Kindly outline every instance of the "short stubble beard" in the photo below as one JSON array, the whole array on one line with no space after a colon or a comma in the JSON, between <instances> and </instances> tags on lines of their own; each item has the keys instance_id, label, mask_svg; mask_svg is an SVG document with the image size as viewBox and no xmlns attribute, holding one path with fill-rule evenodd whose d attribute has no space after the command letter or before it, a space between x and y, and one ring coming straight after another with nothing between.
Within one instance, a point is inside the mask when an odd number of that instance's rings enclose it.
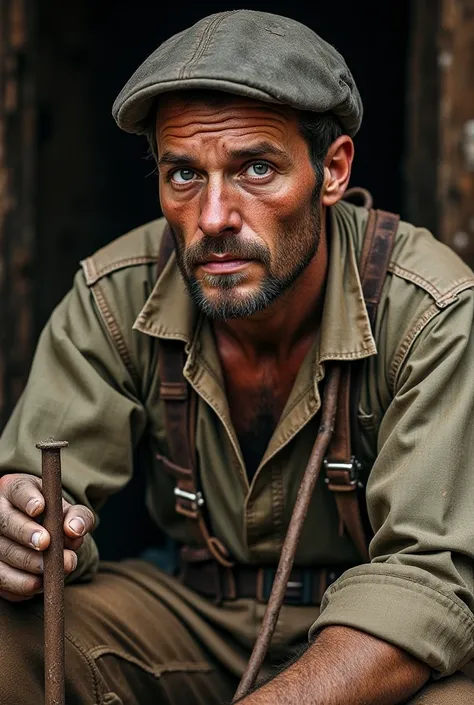
<instances>
[{"instance_id":1,"label":"short stubble beard","mask_svg":"<svg viewBox=\"0 0 474 705\"><path fill-rule=\"evenodd\" d=\"M277 237L273 264L269 248L261 240L249 242L236 235L224 235L220 237L204 236L199 243L184 249L182 235L171 227L175 243L178 265L190 295L195 304L205 315L214 320L247 318L265 309L284 293L292 287L317 253L321 234L321 206L319 200L320 189L315 189L311 201L304 213L285 223ZM210 255L230 253L237 259L256 259L265 269L266 273L258 289L243 295L236 295L235 288L244 283L248 275L246 271L225 275L205 273L200 281L193 274L196 265ZM208 296L203 287L203 282L216 291L218 295Z\"/></svg>"}]
</instances>

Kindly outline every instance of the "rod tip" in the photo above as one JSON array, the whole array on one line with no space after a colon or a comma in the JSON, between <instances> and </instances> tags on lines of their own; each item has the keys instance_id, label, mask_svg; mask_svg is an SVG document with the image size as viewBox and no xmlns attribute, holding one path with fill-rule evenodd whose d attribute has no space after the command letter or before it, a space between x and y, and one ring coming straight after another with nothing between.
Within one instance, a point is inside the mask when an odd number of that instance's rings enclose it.
<instances>
[{"instance_id":1,"label":"rod tip","mask_svg":"<svg viewBox=\"0 0 474 705\"><path fill-rule=\"evenodd\" d=\"M69 445L67 441L58 441L51 438L45 441L42 441L36 444L36 448L43 450L48 450L65 448Z\"/></svg>"}]
</instances>

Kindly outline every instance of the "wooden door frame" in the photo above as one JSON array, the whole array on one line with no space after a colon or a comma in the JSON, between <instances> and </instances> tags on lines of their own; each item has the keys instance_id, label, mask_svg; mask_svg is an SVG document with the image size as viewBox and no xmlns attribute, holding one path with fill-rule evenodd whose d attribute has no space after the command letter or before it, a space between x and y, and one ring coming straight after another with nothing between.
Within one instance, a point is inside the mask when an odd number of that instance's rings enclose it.
<instances>
[{"instance_id":1,"label":"wooden door frame","mask_svg":"<svg viewBox=\"0 0 474 705\"><path fill-rule=\"evenodd\" d=\"M472 80L474 61L474 0L413 0L412 11L407 83L408 87L406 145L404 165L405 209L408 219L417 225L429 228L436 236L455 250L470 266L474 266L474 90Z\"/></svg>"},{"instance_id":2,"label":"wooden door frame","mask_svg":"<svg viewBox=\"0 0 474 705\"><path fill-rule=\"evenodd\" d=\"M35 185L36 181L36 118L35 49L36 2L25 0L0 0L0 375L0 430L6 421L23 388L31 361L32 347L32 321L33 299L32 274L36 233Z\"/></svg>"}]
</instances>

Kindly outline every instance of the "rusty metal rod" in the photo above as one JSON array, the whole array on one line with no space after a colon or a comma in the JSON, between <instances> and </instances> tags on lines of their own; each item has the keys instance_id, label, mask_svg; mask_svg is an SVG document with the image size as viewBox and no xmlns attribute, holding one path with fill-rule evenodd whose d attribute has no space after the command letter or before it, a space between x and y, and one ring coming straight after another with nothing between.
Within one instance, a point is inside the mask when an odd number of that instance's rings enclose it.
<instances>
[{"instance_id":1,"label":"rusty metal rod","mask_svg":"<svg viewBox=\"0 0 474 705\"><path fill-rule=\"evenodd\" d=\"M35 445L42 452L42 484L45 507L43 518L43 526L49 532L51 539L50 545L44 552L44 657L45 679L45 705L65 705L65 675L64 614L64 560L63 556L64 546L61 472L61 449L68 446L67 441L55 441L51 439Z\"/></svg>"},{"instance_id":2,"label":"rusty metal rod","mask_svg":"<svg viewBox=\"0 0 474 705\"><path fill-rule=\"evenodd\" d=\"M341 370L339 365L335 365L330 371L324 390L320 426L307 467L298 491L295 504L281 553L280 559L260 631L256 641L250 658L234 697L233 703L249 694L255 683L269 647L275 629L293 564L298 543L309 505L333 431L337 407Z\"/></svg>"}]
</instances>

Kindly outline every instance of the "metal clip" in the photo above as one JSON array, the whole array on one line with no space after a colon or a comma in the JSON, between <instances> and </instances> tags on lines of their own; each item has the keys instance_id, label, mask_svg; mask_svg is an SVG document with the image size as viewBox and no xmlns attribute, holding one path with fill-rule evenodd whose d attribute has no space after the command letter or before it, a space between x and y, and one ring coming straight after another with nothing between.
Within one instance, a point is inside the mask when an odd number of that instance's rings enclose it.
<instances>
[{"instance_id":1,"label":"metal clip","mask_svg":"<svg viewBox=\"0 0 474 705\"><path fill-rule=\"evenodd\" d=\"M350 486L356 486L363 489L363 485L359 478L359 474L361 470L361 463L352 455L350 463L336 462L332 462L324 458L324 465L325 471L329 471L333 470L340 471L344 471L348 473ZM326 476L325 481L326 484L331 484L331 480Z\"/></svg>"},{"instance_id":2,"label":"metal clip","mask_svg":"<svg viewBox=\"0 0 474 705\"><path fill-rule=\"evenodd\" d=\"M174 496L184 499L196 504L200 508L204 503L204 499L202 494L199 490L195 493L192 493L182 490L176 486L174 489Z\"/></svg>"}]
</instances>

